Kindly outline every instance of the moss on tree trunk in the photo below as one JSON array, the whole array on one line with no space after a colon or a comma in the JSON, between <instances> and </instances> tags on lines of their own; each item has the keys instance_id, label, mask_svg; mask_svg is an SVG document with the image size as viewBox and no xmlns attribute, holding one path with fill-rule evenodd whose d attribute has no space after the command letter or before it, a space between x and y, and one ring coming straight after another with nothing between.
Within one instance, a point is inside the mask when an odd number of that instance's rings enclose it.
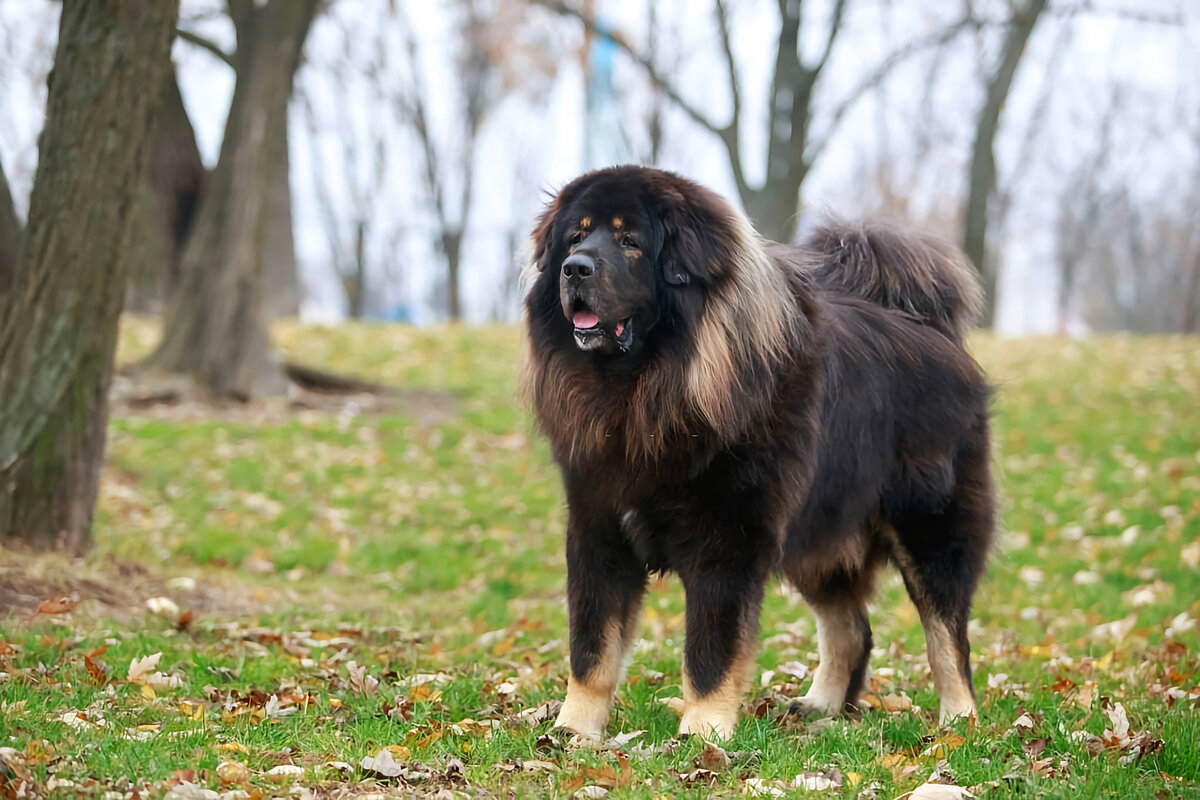
<instances>
[{"instance_id":1,"label":"moss on tree trunk","mask_svg":"<svg viewBox=\"0 0 1200 800\"><path fill-rule=\"evenodd\" d=\"M145 88L159 86L167 69L178 8L170 2L134 3L127 0L66 0L63 5L54 69L49 80L46 123L40 141L39 160L21 252L10 283L0 285L0 539L42 549L56 546L77 552L88 545L105 439L106 405L132 233L132 210L144 174L160 94Z\"/></svg>"}]
</instances>

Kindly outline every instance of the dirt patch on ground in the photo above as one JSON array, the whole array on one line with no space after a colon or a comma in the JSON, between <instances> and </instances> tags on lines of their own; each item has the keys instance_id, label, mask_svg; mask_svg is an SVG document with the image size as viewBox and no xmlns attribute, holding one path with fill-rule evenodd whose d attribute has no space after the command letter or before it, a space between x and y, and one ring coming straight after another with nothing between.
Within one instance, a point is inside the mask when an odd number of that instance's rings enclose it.
<instances>
[{"instance_id":1,"label":"dirt patch on ground","mask_svg":"<svg viewBox=\"0 0 1200 800\"><path fill-rule=\"evenodd\" d=\"M386 414L406 417L425 425L435 425L457 417L461 412L461 403L457 397L447 392L399 389L356 391L352 385L346 391L314 391L292 384L289 396L245 402L209 397L185 378L156 374L129 373L115 376L110 393L110 417L145 418L194 423L212 421L250 425L283 425L297 419L320 417L349 417Z\"/></svg>"},{"instance_id":2,"label":"dirt patch on ground","mask_svg":"<svg viewBox=\"0 0 1200 800\"><path fill-rule=\"evenodd\" d=\"M208 571L201 574L165 574L140 563L109 558L70 558L56 554L26 554L0 549L0 618L34 618L40 603L66 596L75 615L118 620L126 620L172 608L160 600L167 599L183 613L190 611L194 615L229 617L254 616L285 605L292 606L299 602L299 596L291 589L242 583L234 577Z\"/></svg>"}]
</instances>

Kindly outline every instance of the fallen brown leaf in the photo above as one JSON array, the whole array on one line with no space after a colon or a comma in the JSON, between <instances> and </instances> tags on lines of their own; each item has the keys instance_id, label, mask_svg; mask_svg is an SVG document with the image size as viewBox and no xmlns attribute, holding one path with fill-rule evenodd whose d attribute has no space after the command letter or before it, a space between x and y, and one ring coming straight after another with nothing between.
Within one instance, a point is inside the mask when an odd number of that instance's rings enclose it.
<instances>
[{"instance_id":1,"label":"fallen brown leaf","mask_svg":"<svg viewBox=\"0 0 1200 800\"><path fill-rule=\"evenodd\" d=\"M715 772L720 772L731 766L732 761L726 751L713 743L705 743L703 750L693 763L695 767Z\"/></svg>"},{"instance_id":2,"label":"fallen brown leaf","mask_svg":"<svg viewBox=\"0 0 1200 800\"><path fill-rule=\"evenodd\" d=\"M78 602L67 596L63 595L42 601L37 607L36 611L34 616L41 615L53 615L67 613L71 611L77 606Z\"/></svg>"}]
</instances>

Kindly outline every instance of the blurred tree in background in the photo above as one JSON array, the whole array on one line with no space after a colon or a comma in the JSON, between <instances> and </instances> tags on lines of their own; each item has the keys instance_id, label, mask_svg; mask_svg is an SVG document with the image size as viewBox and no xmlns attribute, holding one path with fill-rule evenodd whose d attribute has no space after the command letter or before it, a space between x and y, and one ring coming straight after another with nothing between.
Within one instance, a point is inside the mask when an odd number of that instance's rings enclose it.
<instances>
[{"instance_id":1,"label":"blurred tree in background","mask_svg":"<svg viewBox=\"0 0 1200 800\"><path fill-rule=\"evenodd\" d=\"M1041 303L1041 329L1194 328L1200 302L1193 277L1200 236L1184 209L1200 166L1196 90L1180 79L1194 65L1200 10L1182 0L977 0L930 5L911 0L725 0L678 5L630 0L461 0L435 5L406 0L185 0L176 71L163 77L163 110L146 180L133 210L146 232L129 258L130 308L164 312L166 336L149 364L186 377L215 397L242 399L284 392L289 368L272 354L265 326L272 315L296 312L301 298L323 318L512 320L519 312L518 249L544 195L584 168L600 134L606 158L644 159L694 176L737 198L766 237L789 240L821 210L899 215L962 242L988 286L991 303L1013 290L1007 310ZM15 260L20 216L0 192L0 279ZM1157 40L1177 48L1179 65L1117 63L1132 48ZM4 164L20 209L31 176L29 145ZM591 80L601 50L610 94L594 108ZM232 100L216 88L233 75ZM7 69L29 58L13 50Z\"/></svg>"},{"instance_id":2,"label":"blurred tree in background","mask_svg":"<svg viewBox=\"0 0 1200 800\"><path fill-rule=\"evenodd\" d=\"M976 115L976 123L968 172L968 190L964 215L963 248L978 271L984 288L985 307L982 325L990 328L994 319L998 276L993 256L989 253L987 241L988 222L996 188L996 173L994 142L1001 123L1001 117L1017 71L1034 28L1047 6L1047 0L1025 0L1014 5L1004 25L1005 33L999 62L987 73L984 99Z\"/></svg>"},{"instance_id":3,"label":"blurred tree in background","mask_svg":"<svg viewBox=\"0 0 1200 800\"><path fill-rule=\"evenodd\" d=\"M284 264L282 271L294 274L294 250L288 184L288 105L303 46L320 0L228 0L228 11L237 33L237 51L227 57L237 76L218 162L200 198L194 224L180 257L178 286L167 302L162 343L146 362L149 367L190 376L215 396L244 399L285 394L288 380L283 367L271 351L266 316L267 264L274 258Z\"/></svg>"},{"instance_id":4,"label":"blurred tree in background","mask_svg":"<svg viewBox=\"0 0 1200 800\"><path fill-rule=\"evenodd\" d=\"M105 439L107 398L132 238L137 235L130 213L148 161L160 95L143 87L160 85L169 68L169 52L178 9L174 3L135 4L118 0L65 0L64 5L26 231L20 236L6 180L0 182L0 278L0 348L0 538L36 548L56 547L77 552L88 545Z\"/></svg>"}]
</instances>

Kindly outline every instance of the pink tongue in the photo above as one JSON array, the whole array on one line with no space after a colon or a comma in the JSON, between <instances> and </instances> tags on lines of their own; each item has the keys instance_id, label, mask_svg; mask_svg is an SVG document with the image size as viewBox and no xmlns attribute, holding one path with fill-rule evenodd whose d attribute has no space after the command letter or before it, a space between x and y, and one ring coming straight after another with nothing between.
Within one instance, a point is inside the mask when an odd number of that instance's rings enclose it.
<instances>
[{"instance_id":1,"label":"pink tongue","mask_svg":"<svg viewBox=\"0 0 1200 800\"><path fill-rule=\"evenodd\" d=\"M575 328L582 329L589 329L595 327L599 324L599 318L594 313L587 311L581 311L575 313L573 317L573 323Z\"/></svg>"}]
</instances>

